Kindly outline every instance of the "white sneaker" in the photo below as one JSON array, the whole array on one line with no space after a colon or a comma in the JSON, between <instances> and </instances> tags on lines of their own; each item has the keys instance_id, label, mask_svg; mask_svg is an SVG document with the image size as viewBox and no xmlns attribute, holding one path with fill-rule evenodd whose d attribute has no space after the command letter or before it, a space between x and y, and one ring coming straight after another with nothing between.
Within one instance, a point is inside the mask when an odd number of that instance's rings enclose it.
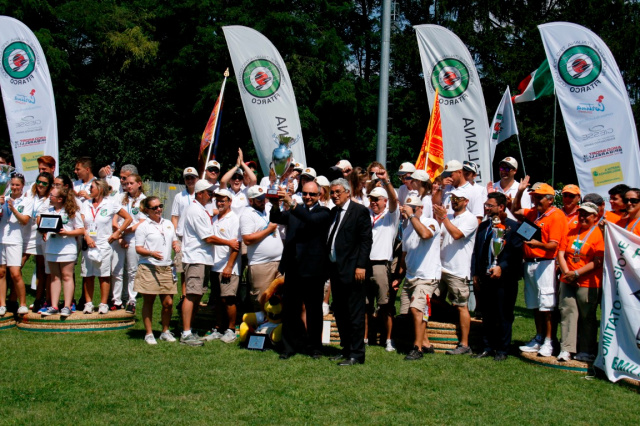
<instances>
[{"instance_id":1,"label":"white sneaker","mask_svg":"<svg viewBox=\"0 0 640 426\"><path fill-rule=\"evenodd\" d=\"M538 356L544 357L548 357L552 356L553 350L553 348L552 343L550 339L545 339L544 343L541 345L539 350L538 351Z\"/></svg>"},{"instance_id":2,"label":"white sneaker","mask_svg":"<svg viewBox=\"0 0 640 426\"><path fill-rule=\"evenodd\" d=\"M542 343L542 339L540 336L536 335L530 342L525 345L519 347L519 349L523 352L527 352L531 353L538 352L540 348Z\"/></svg>"},{"instance_id":3,"label":"white sneaker","mask_svg":"<svg viewBox=\"0 0 640 426\"><path fill-rule=\"evenodd\" d=\"M176 342L176 338L175 338L173 333L169 331L165 331L167 332L162 332L159 338L161 341L172 342Z\"/></svg>"},{"instance_id":4,"label":"white sneaker","mask_svg":"<svg viewBox=\"0 0 640 426\"><path fill-rule=\"evenodd\" d=\"M0 316L4 316L5 315L7 311L6 306L1 306L0 309Z\"/></svg>"},{"instance_id":5,"label":"white sneaker","mask_svg":"<svg viewBox=\"0 0 640 426\"><path fill-rule=\"evenodd\" d=\"M390 339L386 341L386 347L385 349L387 352L391 352L396 351L395 345L391 339Z\"/></svg>"},{"instance_id":6,"label":"white sneaker","mask_svg":"<svg viewBox=\"0 0 640 426\"><path fill-rule=\"evenodd\" d=\"M220 339L223 342L227 343L231 343L235 341L237 337L235 331L230 329L227 329L224 334Z\"/></svg>"},{"instance_id":7,"label":"white sneaker","mask_svg":"<svg viewBox=\"0 0 640 426\"><path fill-rule=\"evenodd\" d=\"M98 313L101 314L106 314L109 312L109 308L108 304L106 304L100 303L98 309Z\"/></svg>"},{"instance_id":8,"label":"white sneaker","mask_svg":"<svg viewBox=\"0 0 640 426\"><path fill-rule=\"evenodd\" d=\"M565 362L571 360L571 356L569 352L567 351L561 351L557 358L557 361L561 362Z\"/></svg>"},{"instance_id":9,"label":"white sneaker","mask_svg":"<svg viewBox=\"0 0 640 426\"><path fill-rule=\"evenodd\" d=\"M145 335L145 337L144 339L147 344L152 345L156 345L157 343L157 342L153 334L148 334L150 335Z\"/></svg>"},{"instance_id":10,"label":"white sneaker","mask_svg":"<svg viewBox=\"0 0 640 426\"><path fill-rule=\"evenodd\" d=\"M17 312L18 315L24 315L28 313L29 311L28 307L26 306L20 306Z\"/></svg>"},{"instance_id":11,"label":"white sneaker","mask_svg":"<svg viewBox=\"0 0 640 426\"><path fill-rule=\"evenodd\" d=\"M207 334L200 339L203 341L209 341L218 340L225 336L216 329L212 329L212 330L206 333Z\"/></svg>"},{"instance_id":12,"label":"white sneaker","mask_svg":"<svg viewBox=\"0 0 640 426\"><path fill-rule=\"evenodd\" d=\"M323 302L322 306L323 316L327 316L329 314L330 310L330 305L327 303Z\"/></svg>"},{"instance_id":13,"label":"white sneaker","mask_svg":"<svg viewBox=\"0 0 640 426\"><path fill-rule=\"evenodd\" d=\"M86 302L83 311L84 314L92 314L93 312L94 306L92 302Z\"/></svg>"}]
</instances>

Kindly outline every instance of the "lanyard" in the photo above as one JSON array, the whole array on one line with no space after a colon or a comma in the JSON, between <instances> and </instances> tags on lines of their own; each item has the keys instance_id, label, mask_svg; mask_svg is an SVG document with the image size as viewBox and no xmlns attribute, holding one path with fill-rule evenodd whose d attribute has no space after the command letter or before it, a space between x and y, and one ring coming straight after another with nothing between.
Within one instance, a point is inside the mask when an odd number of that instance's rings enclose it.
<instances>
[{"instance_id":1,"label":"lanyard","mask_svg":"<svg viewBox=\"0 0 640 426\"><path fill-rule=\"evenodd\" d=\"M163 244L166 248L166 242L165 235L163 229L163 223L164 219L160 217L160 222L158 223L152 220L148 222L153 225L156 230L160 233L162 237Z\"/></svg>"},{"instance_id":2,"label":"lanyard","mask_svg":"<svg viewBox=\"0 0 640 426\"><path fill-rule=\"evenodd\" d=\"M379 219L384 217L386 214L386 210L385 210L377 216L372 217L372 227L374 227L376 223Z\"/></svg>"},{"instance_id":3,"label":"lanyard","mask_svg":"<svg viewBox=\"0 0 640 426\"><path fill-rule=\"evenodd\" d=\"M93 221L95 224L96 220L96 217L99 211L101 210L100 207L102 203L100 203L97 207L95 211L93 205L90 205L91 212L93 217Z\"/></svg>"},{"instance_id":4,"label":"lanyard","mask_svg":"<svg viewBox=\"0 0 640 426\"><path fill-rule=\"evenodd\" d=\"M627 220L627 226L626 224L625 229L630 231L631 233L634 230L638 222L639 220L640 222L640 218L638 219L636 219L636 220L633 224L630 230L629 227L628 229L630 219Z\"/></svg>"},{"instance_id":5,"label":"lanyard","mask_svg":"<svg viewBox=\"0 0 640 426\"><path fill-rule=\"evenodd\" d=\"M589 237L595 228L596 228L597 224L592 226L585 237L581 242L580 237L580 232L578 232L578 237L574 242L574 256L578 256L579 255L584 244L585 243L587 242Z\"/></svg>"},{"instance_id":6,"label":"lanyard","mask_svg":"<svg viewBox=\"0 0 640 426\"><path fill-rule=\"evenodd\" d=\"M266 217L266 213L262 213L257 210L254 207L254 212L263 220L265 221L265 226L263 229L263 230L268 228L269 222Z\"/></svg>"},{"instance_id":7,"label":"lanyard","mask_svg":"<svg viewBox=\"0 0 640 426\"><path fill-rule=\"evenodd\" d=\"M35 200L34 203L34 209L32 213L32 217L34 218L36 217L39 210L42 205L48 199L46 198L39 198L39 200L43 200L39 202L41 203L35 204Z\"/></svg>"},{"instance_id":8,"label":"lanyard","mask_svg":"<svg viewBox=\"0 0 640 426\"><path fill-rule=\"evenodd\" d=\"M556 210L556 207L553 207L546 212L546 213L541 216L538 216L536 220L533 222L537 224L539 221L543 219L547 216L552 213Z\"/></svg>"}]
</instances>

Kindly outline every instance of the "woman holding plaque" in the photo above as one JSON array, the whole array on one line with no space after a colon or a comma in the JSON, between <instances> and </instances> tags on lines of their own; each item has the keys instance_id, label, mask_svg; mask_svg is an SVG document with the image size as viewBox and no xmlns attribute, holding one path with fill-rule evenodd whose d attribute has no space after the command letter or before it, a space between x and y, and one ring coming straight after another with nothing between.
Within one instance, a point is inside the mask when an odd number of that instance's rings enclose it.
<instances>
[{"instance_id":1,"label":"woman holding plaque","mask_svg":"<svg viewBox=\"0 0 640 426\"><path fill-rule=\"evenodd\" d=\"M575 360L593 362L597 349L597 338L598 324L596 316L597 307L601 296L601 284L603 268L604 245L603 236L598 227L598 206L590 202L585 202L578 208L578 217L579 225L570 229L567 236L560 244L557 260L561 272L560 285L559 308L561 315L561 351L557 358L559 362L571 360L571 353L577 353Z\"/></svg>"},{"instance_id":2,"label":"woman holding plaque","mask_svg":"<svg viewBox=\"0 0 640 426\"><path fill-rule=\"evenodd\" d=\"M163 329L159 339L170 342L177 341L169 329L173 303L173 297L177 292L177 284L173 279L171 268L171 255L172 249L178 252L180 248L172 223L162 218L163 205L158 197L152 196L142 200L142 211L149 219L140 223L135 232L135 249L139 257L138 270L135 279L134 290L143 295L143 301L142 316L146 332L145 342L152 345L157 343L152 331L152 323L153 307L156 297L160 295L162 306L161 321Z\"/></svg>"},{"instance_id":3,"label":"woman holding plaque","mask_svg":"<svg viewBox=\"0 0 640 426\"><path fill-rule=\"evenodd\" d=\"M17 173L12 173L10 183L11 191L9 196L0 196L0 241L1 245L0 264L0 317L6 313L6 302L7 284L6 275L8 267L13 283L15 293L19 301L18 315L28 314L28 308L26 304L26 291L21 272L23 244L23 228L29 224L33 207L33 200L23 194L25 182L23 174Z\"/></svg>"},{"instance_id":4,"label":"woman holding plaque","mask_svg":"<svg viewBox=\"0 0 640 426\"><path fill-rule=\"evenodd\" d=\"M110 194L108 183L102 180L95 180L90 183L89 193L90 199L82 205L82 216L84 224L84 236L88 249L83 252L82 272L85 302L83 312L87 314L93 313L93 298L95 277L99 278L101 294L101 300L97 311L101 314L108 314L108 301L110 285L112 249L110 244L122 237L124 230L133 222L130 215L118 202L106 197ZM112 233L112 219L116 214L124 219L123 223Z\"/></svg>"},{"instance_id":5,"label":"woman holding plaque","mask_svg":"<svg viewBox=\"0 0 640 426\"><path fill-rule=\"evenodd\" d=\"M38 225L43 227L42 215L60 216L62 226L59 232L48 232L43 235L44 247L43 252L51 273L50 296L51 305L41 315L46 316L59 314L65 317L71 315L71 307L75 290L74 269L77 258L77 248L76 237L83 235L84 227L74 195L68 189L54 188L50 193L48 205L41 207L38 213ZM59 312L58 304L62 288L64 292L64 306Z\"/></svg>"}]
</instances>

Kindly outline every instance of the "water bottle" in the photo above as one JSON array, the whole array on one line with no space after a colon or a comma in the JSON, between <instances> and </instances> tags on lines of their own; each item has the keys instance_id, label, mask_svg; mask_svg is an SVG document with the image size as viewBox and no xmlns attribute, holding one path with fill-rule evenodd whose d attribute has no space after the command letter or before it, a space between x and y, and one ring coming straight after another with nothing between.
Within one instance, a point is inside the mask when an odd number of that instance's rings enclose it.
<instances>
[{"instance_id":1,"label":"water bottle","mask_svg":"<svg viewBox=\"0 0 640 426\"><path fill-rule=\"evenodd\" d=\"M112 177L116 167L116 165L115 161L111 163L110 167L111 171L107 176L107 178L111 178Z\"/></svg>"}]
</instances>

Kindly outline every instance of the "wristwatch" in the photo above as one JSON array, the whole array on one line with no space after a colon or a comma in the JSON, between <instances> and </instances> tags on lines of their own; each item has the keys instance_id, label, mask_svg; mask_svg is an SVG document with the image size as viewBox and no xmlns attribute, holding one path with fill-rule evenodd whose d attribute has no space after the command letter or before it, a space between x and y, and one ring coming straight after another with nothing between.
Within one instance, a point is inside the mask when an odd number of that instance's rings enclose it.
<instances>
[{"instance_id":1,"label":"wristwatch","mask_svg":"<svg viewBox=\"0 0 640 426\"><path fill-rule=\"evenodd\" d=\"M415 217L415 214L413 214L409 216L409 220L410 220Z\"/></svg>"}]
</instances>

